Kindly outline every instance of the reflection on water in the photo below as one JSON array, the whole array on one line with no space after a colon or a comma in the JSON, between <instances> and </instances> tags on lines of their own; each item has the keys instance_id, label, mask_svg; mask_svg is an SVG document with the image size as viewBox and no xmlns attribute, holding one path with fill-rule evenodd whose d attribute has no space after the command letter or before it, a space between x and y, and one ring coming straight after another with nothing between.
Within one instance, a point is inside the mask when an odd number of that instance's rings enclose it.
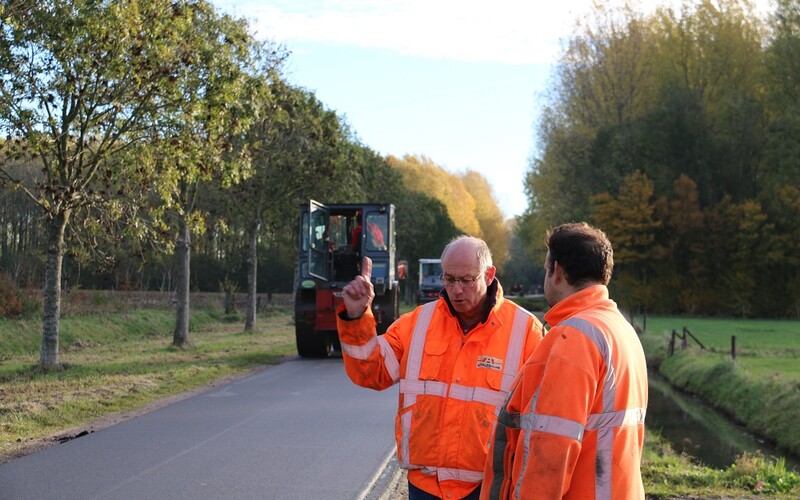
<instances>
[{"instance_id":1,"label":"reflection on water","mask_svg":"<svg viewBox=\"0 0 800 500\"><path fill-rule=\"evenodd\" d=\"M752 453L760 450L765 457L785 457L787 469L800 470L800 458L788 456L769 444L757 439L741 427L730 422L716 412L670 387L667 382L657 374L649 373L649 400L646 421L647 427L657 431L666 439L670 441L676 452L683 452L696 458L705 465L720 469L728 468L744 451Z\"/></svg>"}]
</instances>

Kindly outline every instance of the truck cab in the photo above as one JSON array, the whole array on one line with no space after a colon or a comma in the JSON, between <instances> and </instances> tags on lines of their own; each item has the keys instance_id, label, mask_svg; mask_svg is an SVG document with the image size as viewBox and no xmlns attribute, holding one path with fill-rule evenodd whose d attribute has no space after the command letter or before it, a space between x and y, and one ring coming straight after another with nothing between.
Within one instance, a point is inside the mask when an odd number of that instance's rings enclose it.
<instances>
[{"instance_id":1,"label":"truck cab","mask_svg":"<svg viewBox=\"0 0 800 500\"><path fill-rule=\"evenodd\" d=\"M424 258L419 260L419 281L417 295L417 303L420 304L436 300L438 299L439 293L443 287L441 279L442 270L441 259Z\"/></svg>"},{"instance_id":2,"label":"truck cab","mask_svg":"<svg viewBox=\"0 0 800 500\"><path fill-rule=\"evenodd\" d=\"M365 256L372 259L372 270L370 278L375 290L372 311L376 319L378 334L382 334L399 315L398 288L395 265L395 207L391 204L325 204L312 200L300 207L297 271L294 311L298 354L303 357L327 357L340 348L336 325L335 310L342 302L342 288L360 273L361 258Z\"/></svg>"}]
</instances>

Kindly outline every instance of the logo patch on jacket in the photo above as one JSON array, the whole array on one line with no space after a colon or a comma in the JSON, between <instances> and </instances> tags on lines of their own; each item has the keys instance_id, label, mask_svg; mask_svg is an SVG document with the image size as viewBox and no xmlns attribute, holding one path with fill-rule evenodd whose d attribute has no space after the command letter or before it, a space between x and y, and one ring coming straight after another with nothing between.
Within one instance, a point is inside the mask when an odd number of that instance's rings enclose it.
<instances>
[{"instance_id":1,"label":"logo patch on jacket","mask_svg":"<svg viewBox=\"0 0 800 500\"><path fill-rule=\"evenodd\" d=\"M487 368L493 370L498 371L502 370L503 359L489 356L485 355L479 355L477 361L477 368Z\"/></svg>"}]
</instances>

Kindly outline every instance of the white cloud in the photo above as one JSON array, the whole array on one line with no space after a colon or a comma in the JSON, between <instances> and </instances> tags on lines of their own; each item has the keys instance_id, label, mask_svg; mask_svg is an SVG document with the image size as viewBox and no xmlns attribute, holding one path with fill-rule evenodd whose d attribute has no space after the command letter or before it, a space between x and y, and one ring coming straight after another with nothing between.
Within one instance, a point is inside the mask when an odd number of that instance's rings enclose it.
<instances>
[{"instance_id":1,"label":"white cloud","mask_svg":"<svg viewBox=\"0 0 800 500\"><path fill-rule=\"evenodd\" d=\"M559 37L567 33L577 11L588 4L583 0L562 0L551 6L530 0L496 0L492 2L468 0L343 1L339 0L296 1L274 0L255 2L248 0L217 0L217 4L234 13L246 13L258 35L288 43L306 41L385 49L408 55L478 62L492 61L514 64L550 63L557 52Z\"/></svg>"},{"instance_id":2,"label":"white cloud","mask_svg":"<svg viewBox=\"0 0 800 500\"><path fill-rule=\"evenodd\" d=\"M289 44L296 42L316 42L384 49L412 56L482 62L491 61L512 64L552 63L558 53L560 40L569 35L576 19L590 11L591 2L587 0L557 0L552 3L532 0L363 0L216 0L216 4L233 13L246 13L258 35ZM648 11L659 5L681 6L682 0L643 0L636 3ZM756 4L762 12L769 0L757 0ZM617 0L605 3L621 3Z\"/></svg>"}]
</instances>

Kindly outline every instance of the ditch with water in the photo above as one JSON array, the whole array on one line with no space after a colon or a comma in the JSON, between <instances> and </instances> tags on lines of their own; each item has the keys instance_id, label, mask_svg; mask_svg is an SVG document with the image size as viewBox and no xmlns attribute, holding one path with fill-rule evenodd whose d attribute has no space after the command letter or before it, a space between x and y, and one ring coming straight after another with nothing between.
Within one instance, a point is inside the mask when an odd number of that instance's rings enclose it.
<instances>
[{"instance_id":1,"label":"ditch with water","mask_svg":"<svg viewBox=\"0 0 800 500\"><path fill-rule=\"evenodd\" d=\"M733 423L719 413L694 398L671 387L665 379L652 371L649 375L649 399L646 417L646 427L657 431L672 444L673 449L678 453L682 452L693 457L704 465L719 469L726 469L744 452L754 453L759 450L765 457L784 458L788 470L800 471L800 457L789 455L769 443L759 439L740 426Z\"/></svg>"}]
</instances>

